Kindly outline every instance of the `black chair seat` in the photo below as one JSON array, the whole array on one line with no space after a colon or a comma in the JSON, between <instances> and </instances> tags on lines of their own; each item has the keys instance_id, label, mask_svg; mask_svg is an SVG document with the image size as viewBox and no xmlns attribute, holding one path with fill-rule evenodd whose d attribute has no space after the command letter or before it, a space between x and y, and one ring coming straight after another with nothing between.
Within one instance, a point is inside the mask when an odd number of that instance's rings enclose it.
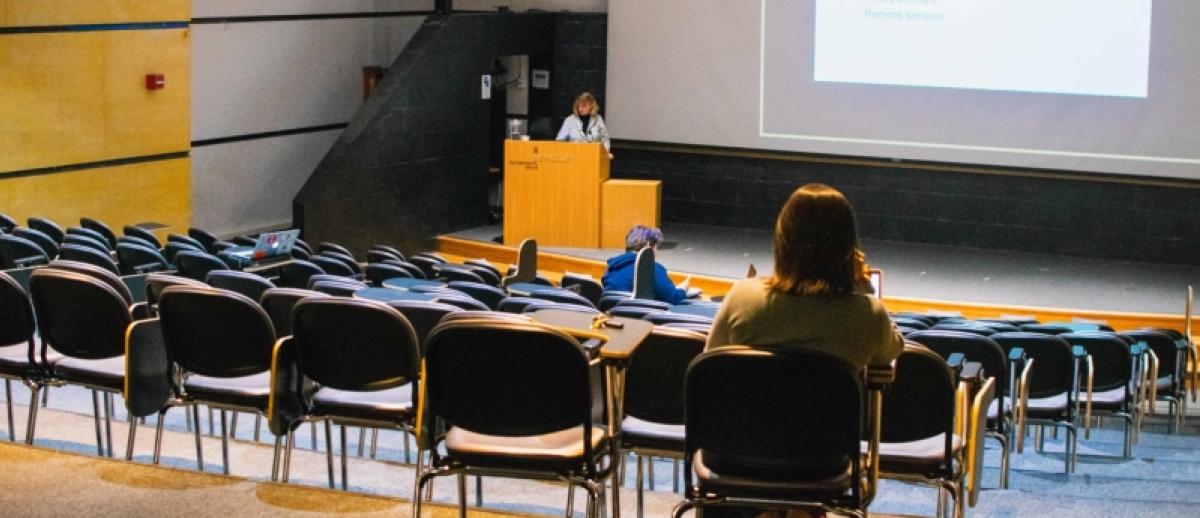
<instances>
[{"instance_id":1,"label":"black chair seat","mask_svg":"<svg viewBox=\"0 0 1200 518\"><path fill-rule=\"evenodd\" d=\"M11 345L0 347L0 375L14 377L24 377L30 374L31 365L29 361L28 352L28 344L24 343L19 343ZM52 350L47 353L47 360L52 364L60 360L64 356ZM38 360L40 362L40 352Z\"/></svg>"},{"instance_id":2,"label":"black chair seat","mask_svg":"<svg viewBox=\"0 0 1200 518\"><path fill-rule=\"evenodd\" d=\"M190 376L184 383L184 389L189 397L197 401L251 408L255 408L266 411L270 389L270 371L245 376L226 378L222 378L194 375Z\"/></svg>"},{"instance_id":3,"label":"black chair seat","mask_svg":"<svg viewBox=\"0 0 1200 518\"><path fill-rule=\"evenodd\" d=\"M756 497L788 500L795 499L807 500L817 496L836 498L848 492L853 482L851 461L847 459L843 469L835 470L832 475L816 478L807 473L795 473L781 472L773 474L770 470L756 467L753 478L736 475L721 475L709 463L704 462L704 450L698 450L694 456L693 467L701 491L722 494L736 494L742 497Z\"/></svg>"},{"instance_id":4,"label":"black chair seat","mask_svg":"<svg viewBox=\"0 0 1200 518\"><path fill-rule=\"evenodd\" d=\"M1057 395L1041 398L1028 398L1027 415L1032 418L1047 417L1053 418L1062 414L1067 410L1067 393L1062 393Z\"/></svg>"},{"instance_id":5,"label":"black chair seat","mask_svg":"<svg viewBox=\"0 0 1200 518\"><path fill-rule=\"evenodd\" d=\"M320 416L332 415L340 418L359 419L370 421L393 421L398 422L412 416L414 411L414 404L411 392L412 384L410 383L389 389L374 391L347 391L324 387L318 390L313 397L313 415Z\"/></svg>"},{"instance_id":6,"label":"black chair seat","mask_svg":"<svg viewBox=\"0 0 1200 518\"><path fill-rule=\"evenodd\" d=\"M881 470L885 472L897 472L910 473L924 468L935 470L945 464L945 434L940 434L923 439L905 442L885 443L881 442L879 446L881 465ZM965 444L962 437L956 434L951 439L952 452L956 455L964 448ZM863 441L863 449L868 444Z\"/></svg>"},{"instance_id":7,"label":"black chair seat","mask_svg":"<svg viewBox=\"0 0 1200 518\"><path fill-rule=\"evenodd\" d=\"M1120 410L1125 407L1126 399L1126 391L1124 387L1118 387L1107 391L1093 392L1092 397L1092 405L1093 409L1110 410ZM1086 402L1086 395L1080 395L1081 402Z\"/></svg>"},{"instance_id":8,"label":"black chair seat","mask_svg":"<svg viewBox=\"0 0 1200 518\"><path fill-rule=\"evenodd\" d=\"M1159 392L1169 392L1174 386L1173 378L1169 376L1157 378L1156 387Z\"/></svg>"},{"instance_id":9,"label":"black chair seat","mask_svg":"<svg viewBox=\"0 0 1200 518\"><path fill-rule=\"evenodd\" d=\"M111 358L96 360L73 358L63 358L54 365L55 377L72 383L101 388L119 392L123 389L125 376L125 356L117 356Z\"/></svg>"},{"instance_id":10,"label":"black chair seat","mask_svg":"<svg viewBox=\"0 0 1200 518\"><path fill-rule=\"evenodd\" d=\"M527 436L500 436L475 433L458 427L451 427L444 441L446 448L452 458L468 465L484 465L491 468L537 469L569 472L579 468L584 456L583 427L578 426L546 434ZM592 450L598 457L607 450L602 447L606 442L607 435L603 427L593 426L591 432Z\"/></svg>"},{"instance_id":11,"label":"black chair seat","mask_svg":"<svg viewBox=\"0 0 1200 518\"><path fill-rule=\"evenodd\" d=\"M685 426L653 422L640 419L630 416L623 418L621 429L622 448L641 448L661 450L668 450L682 453L685 448Z\"/></svg>"}]
</instances>

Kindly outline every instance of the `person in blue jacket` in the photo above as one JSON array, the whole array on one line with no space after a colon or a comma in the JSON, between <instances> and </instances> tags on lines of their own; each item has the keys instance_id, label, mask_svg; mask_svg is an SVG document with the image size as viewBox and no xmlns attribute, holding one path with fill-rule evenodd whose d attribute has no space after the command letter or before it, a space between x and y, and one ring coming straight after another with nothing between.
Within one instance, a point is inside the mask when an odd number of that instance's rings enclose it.
<instances>
[{"instance_id":1,"label":"person in blue jacket","mask_svg":"<svg viewBox=\"0 0 1200 518\"><path fill-rule=\"evenodd\" d=\"M607 269L601 280L605 290L622 291L632 291L636 260L638 251L647 246L657 251L657 247L663 240L661 229L639 225L635 225L626 236L626 248L623 254L610 258L607 262ZM654 287L655 299L672 304L678 304L690 296L698 295L698 289L694 295L689 292L688 283L690 279L683 282L677 287L670 279L665 268L661 264L654 262Z\"/></svg>"}]
</instances>

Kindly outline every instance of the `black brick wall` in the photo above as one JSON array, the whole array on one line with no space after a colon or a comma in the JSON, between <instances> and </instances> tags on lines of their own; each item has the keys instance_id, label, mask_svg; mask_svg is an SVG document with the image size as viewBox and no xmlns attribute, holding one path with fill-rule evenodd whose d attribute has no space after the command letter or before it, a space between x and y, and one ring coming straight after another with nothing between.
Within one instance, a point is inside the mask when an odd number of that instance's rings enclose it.
<instances>
[{"instance_id":1,"label":"black brick wall","mask_svg":"<svg viewBox=\"0 0 1200 518\"><path fill-rule=\"evenodd\" d=\"M590 91L601 104L602 114L605 103L607 24L607 13L561 13L555 18L555 41L551 84L553 113L558 117L564 117L572 113L574 98L583 91Z\"/></svg>"},{"instance_id":2,"label":"black brick wall","mask_svg":"<svg viewBox=\"0 0 1200 518\"><path fill-rule=\"evenodd\" d=\"M663 180L663 218L667 221L747 228L772 229L779 208L795 188L807 182L823 182L842 190L856 207L861 237L879 239L1165 263L1200 264L1200 184L1181 182L1153 182L1070 173L1074 178L1020 171L1013 175L946 171L934 167L918 168L811 162L786 159L712 155L679 150L651 150L615 144L612 177Z\"/></svg>"}]
</instances>

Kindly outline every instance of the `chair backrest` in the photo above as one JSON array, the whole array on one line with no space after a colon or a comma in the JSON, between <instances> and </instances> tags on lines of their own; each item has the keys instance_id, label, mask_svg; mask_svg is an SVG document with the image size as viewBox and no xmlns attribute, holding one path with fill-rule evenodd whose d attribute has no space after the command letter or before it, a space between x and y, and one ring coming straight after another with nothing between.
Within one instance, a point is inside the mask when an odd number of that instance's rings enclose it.
<instances>
[{"instance_id":1,"label":"chair backrest","mask_svg":"<svg viewBox=\"0 0 1200 518\"><path fill-rule=\"evenodd\" d=\"M50 262L50 267L82 274L92 277L110 286L124 301L128 305L133 304L133 297L128 287L115 272L106 267L98 266L90 263L61 259Z\"/></svg>"},{"instance_id":2,"label":"chair backrest","mask_svg":"<svg viewBox=\"0 0 1200 518\"><path fill-rule=\"evenodd\" d=\"M184 235L175 233L168 234L168 242L178 242L192 245L194 247L207 253L211 253L208 246L202 242L188 235Z\"/></svg>"},{"instance_id":3,"label":"chair backrest","mask_svg":"<svg viewBox=\"0 0 1200 518\"><path fill-rule=\"evenodd\" d=\"M531 304L542 302L541 300L528 297L511 296L503 299L497 303L496 311L511 313L523 313L525 308Z\"/></svg>"},{"instance_id":4,"label":"chair backrest","mask_svg":"<svg viewBox=\"0 0 1200 518\"><path fill-rule=\"evenodd\" d=\"M668 311L672 308L672 305L666 302L654 300L646 299L623 298L616 301L615 305L612 307L639 307Z\"/></svg>"},{"instance_id":5,"label":"chair backrest","mask_svg":"<svg viewBox=\"0 0 1200 518\"><path fill-rule=\"evenodd\" d=\"M481 284L485 284L483 279L476 273L460 265L449 264L436 265L434 269L436 273L435 278L447 281L463 281ZM423 259L419 256L414 259Z\"/></svg>"},{"instance_id":6,"label":"chair backrest","mask_svg":"<svg viewBox=\"0 0 1200 518\"><path fill-rule=\"evenodd\" d=\"M274 283L262 276L252 273L229 270L213 270L208 273L205 282L211 286L239 293L254 301L258 301L265 291L275 287Z\"/></svg>"},{"instance_id":7,"label":"chair backrest","mask_svg":"<svg viewBox=\"0 0 1200 518\"><path fill-rule=\"evenodd\" d=\"M51 238L54 242L60 244L65 236L64 230L57 224L49 219L37 217L28 217L27 222L29 228L39 231Z\"/></svg>"},{"instance_id":8,"label":"chair backrest","mask_svg":"<svg viewBox=\"0 0 1200 518\"><path fill-rule=\"evenodd\" d=\"M475 311L488 311L491 309L485 304L474 298L461 293L454 294L435 294L432 301L452 305L466 310Z\"/></svg>"},{"instance_id":9,"label":"chair backrest","mask_svg":"<svg viewBox=\"0 0 1200 518\"><path fill-rule=\"evenodd\" d=\"M512 320L463 318L439 324L431 333L428 339L425 362L426 374L426 409L428 417L440 417L452 426L488 435L515 436L543 434L583 425L585 435L584 446L590 450L591 417L592 399L591 384L593 373L589 368L587 353L574 338L560 331L536 324Z\"/></svg>"},{"instance_id":10,"label":"chair backrest","mask_svg":"<svg viewBox=\"0 0 1200 518\"><path fill-rule=\"evenodd\" d=\"M627 415L650 422L680 425L684 424L684 381L688 366L694 358L704 351L706 336L693 331L656 327L634 351L630 357L625 386L624 408Z\"/></svg>"},{"instance_id":11,"label":"chair backrest","mask_svg":"<svg viewBox=\"0 0 1200 518\"><path fill-rule=\"evenodd\" d=\"M881 424L881 441L891 443L914 441L946 433L948 447L950 437L954 432L956 379L945 358L922 346L908 343L897 359L895 377L884 396ZM953 456L945 455L946 460L952 460Z\"/></svg>"},{"instance_id":12,"label":"chair backrest","mask_svg":"<svg viewBox=\"0 0 1200 518\"><path fill-rule=\"evenodd\" d=\"M465 312L465 310L453 305L429 301L407 300L394 300L386 303L404 315L412 326L418 340L420 354L423 358L429 332L440 323L446 315Z\"/></svg>"},{"instance_id":13,"label":"chair backrest","mask_svg":"<svg viewBox=\"0 0 1200 518\"><path fill-rule=\"evenodd\" d=\"M567 290L561 289L550 288L548 289L534 290L530 292L529 297L536 298L566 304L573 304L589 308L595 310L596 306L583 296Z\"/></svg>"},{"instance_id":14,"label":"chair backrest","mask_svg":"<svg viewBox=\"0 0 1200 518\"><path fill-rule=\"evenodd\" d=\"M959 331L933 330L924 330L908 334L905 338L909 341L918 343L937 353L944 359L948 359L950 355L957 352L963 354L966 361L979 363L987 375L997 377L997 393L1008 394L1010 376L1005 350L991 338L976 334Z\"/></svg>"},{"instance_id":15,"label":"chair backrest","mask_svg":"<svg viewBox=\"0 0 1200 518\"><path fill-rule=\"evenodd\" d=\"M52 259L57 257L59 244L60 240L56 240L39 230L25 227L18 227L13 230L12 235L26 239L34 243L42 249L46 256Z\"/></svg>"},{"instance_id":16,"label":"chair backrest","mask_svg":"<svg viewBox=\"0 0 1200 518\"><path fill-rule=\"evenodd\" d=\"M309 262L321 268L324 273L346 277L353 277L356 273L341 260L321 255L317 255L310 258Z\"/></svg>"},{"instance_id":17,"label":"chair backrest","mask_svg":"<svg viewBox=\"0 0 1200 518\"><path fill-rule=\"evenodd\" d=\"M1071 345L1083 347L1092 358L1094 368L1093 391L1105 391L1128 386L1133 376L1132 367L1133 362L1129 345L1113 333L1107 332L1076 332L1057 335Z\"/></svg>"},{"instance_id":18,"label":"chair backrest","mask_svg":"<svg viewBox=\"0 0 1200 518\"><path fill-rule=\"evenodd\" d=\"M351 297L357 292L367 288L366 284L347 278L343 278L340 280L321 280L310 283L309 289L315 291L339 297Z\"/></svg>"},{"instance_id":19,"label":"chair backrest","mask_svg":"<svg viewBox=\"0 0 1200 518\"><path fill-rule=\"evenodd\" d=\"M30 292L42 341L66 356L87 359L105 359L123 355L125 350L125 331L132 320L128 308L128 302L108 283L86 274L50 267L34 271L30 280Z\"/></svg>"},{"instance_id":20,"label":"chair backrest","mask_svg":"<svg viewBox=\"0 0 1200 518\"><path fill-rule=\"evenodd\" d=\"M125 243L137 245L142 246L156 250L159 250L154 244L144 239L133 236L121 236L117 238L117 244Z\"/></svg>"},{"instance_id":21,"label":"chair backrest","mask_svg":"<svg viewBox=\"0 0 1200 518\"><path fill-rule=\"evenodd\" d=\"M405 254L398 249L392 246L383 244L376 244L371 246L370 250L377 251L392 256L396 259L403 261L407 260Z\"/></svg>"},{"instance_id":22,"label":"chair backrest","mask_svg":"<svg viewBox=\"0 0 1200 518\"><path fill-rule=\"evenodd\" d=\"M553 309L583 313L593 315L599 313L596 309L581 305L557 302L539 299L537 302L530 303L523 308L523 313L529 313L549 309Z\"/></svg>"},{"instance_id":23,"label":"chair backrest","mask_svg":"<svg viewBox=\"0 0 1200 518\"><path fill-rule=\"evenodd\" d=\"M156 250L148 247L125 242L117 243L116 251L118 262L118 267L122 275L131 275L165 270L169 268L169 262Z\"/></svg>"},{"instance_id":24,"label":"chair backrest","mask_svg":"<svg viewBox=\"0 0 1200 518\"><path fill-rule=\"evenodd\" d=\"M0 268L7 269L17 268L48 263L49 259L42 247L28 239L8 234L0 234Z\"/></svg>"},{"instance_id":25,"label":"chair backrest","mask_svg":"<svg viewBox=\"0 0 1200 518\"><path fill-rule=\"evenodd\" d=\"M303 374L320 385L342 390L368 391L386 389L416 381L419 373L418 339L412 325L403 314L390 306L362 300L329 298L314 298L300 301L295 307L293 315L293 339L297 348L298 364Z\"/></svg>"},{"instance_id":26,"label":"chair backrest","mask_svg":"<svg viewBox=\"0 0 1200 518\"><path fill-rule=\"evenodd\" d=\"M412 278L426 280L428 279L423 271L417 266L406 261L390 260L386 260L379 264L389 265L401 268L408 272Z\"/></svg>"},{"instance_id":27,"label":"chair backrest","mask_svg":"<svg viewBox=\"0 0 1200 518\"><path fill-rule=\"evenodd\" d=\"M117 236L109 226L103 222L92 218L80 217L80 226L100 234L108 244L111 249L115 249L117 242Z\"/></svg>"},{"instance_id":28,"label":"chair backrest","mask_svg":"<svg viewBox=\"0 0 1200 518\"><path fill-rule=\"evenodd\" d=\"M1020 331L1032 333L1055 335L1073 332L1074 330L1070 327L1062 325L1044 324L1025 324L1018 326Z\"/></svg>"},{"instance_id":29,"label":"chair backrest","mask_svg":"<svg viewBox=\"0 0 1200 518\"><path fill-rule=\"evenodd\" d=\"M686 375L686 438L688 458L697 450L702 450L705 463L724 476L743 476L755 478L777 478L786 474L806 473L821 478L842 474L848 465L855 469L853 480L858 480L858 462L865 411L865 392L860 372L845 361L821 352L799 348L766 350L735 346L719 348L702 354L693 361Z\"/></svg>"},{"instance_id":30,"label":"chair backrest","mask_svg":"<svg viewBox=\"0 0 1200 518\"><path fill-rule=\"evenodd\" d=\"M209 254L205 252L189 251L182 251L175 255L175 262L180 275L196 280L203 281L207 278L208 273L215 270L224 270L229 269L228 265L218 257Z\"/></svg>"},{"instance_id":31,"label":"chair backrest","mask_svg":"<svg viewBox=\"0 0 1200 518\"><path fill-rule=\"evenodd\" d=\"M437 278L437 272L435 267L438 267L444 263L435 259L421 255L414 255L409 258L408 263L412 264L419 268L426 279L433 279Z\"/></svg>"},{"instance_id":32,"label":"chair backrest","mask_svg":"<svg viewBox=\"0 0 1200 518\"><path fill-rule=\"evenodd\" d=\"M480 275L485 278L486 282L498 287L504 276L500 270L485 259L480 258L476 259L465 259L462 264L467 267L478 273L485 271L489 273ZM494 278L495 283L491 282Z\"/></svg>"},{"instance_id":33,"label":"chair backrest","mask_svg":"<svg viewBox=\"0 0 1200 518\"><path fill-rule=\"evenodd\" d=\"M929 329L938 330L943 330L967 332L984 336L990 336L996 333L997 331L988 326L968 321L948 323L942 321L934 325Z\"/></svg>"},{"instance_id":34,"label":"chair backrest","mask_svg":"<svg viewBox=\"0 0 1200 518\"><path fill-rule=\"evenodd\" d=\"M1068 392L1073 385L1073 357L1070 344L1055 335L1022 331L1014 333L998 333L990 337L1007 352L1016 347L1022 347L1027 357L1034 360L1033 374L1030 378L1028 390L1030 398L1038 398L1054 396Z\"/></svg>"},{"instance_id":35,"label":"chair backrest","mask_svg":"<svg viewBox=\"0 0 1200 518\"><path fill-rule=\"evenodd\" d=\"M568 288L578 286L579 294L590 301L594 307L598 305L602 294L604 290L602 285L591 277L565 273L562 277L560 283L561 287Z\"/></svg>"},{"instance_id":36,"label":"chair backrest","mask_svg":"<svg viewBox=\"0 0 1200 518\"><path fill-rule=\"evenodd\" d=\"M657 326L674 323L690 323L711 326L713 322L712 318L707 316L683 313L669 312L660 311L644 315L642 318L652 323Z\"/></svg>"},{"instance_id":37,"label":"chair backrest","mask_svg":"<svg viewBox=\"0 0 1200 518\"><path fill-rule=\"evenodd\" d=\"M305 249L298 246L294 246L290 252L290 256L295 259L308 260L312 258L312 254Z\"/></svg>"},{"instance_id":38,"label":"chair backrest","mask_svg":"<svg viewBox=\"0 0 1200 518\"><path fill-rule=\"evenodd\" d=\"M300 289L307 289L308 285L308 281L313 275L324 274L325 272L321 267L311 262L294 258L290 263L283 265L280 269L280 278L278 284L281 287Z\"/></svg>"},{"instance_id":39,"label":"chair backrest","mask_svg":"<svg viewBox=\"0 0 1200 518\"><path fill-rule=\"evenodd\" d=\"M628 305L618 305L608 310L607 314L614 316L626 317L630 318L643 319L652 314L664 312L663 310L649 307Z\"/></svg>"},{"instance_id":40,"label":"chair backrest","mask_svg":"<svg viewBox=\"0 0 1200 518\"><path fill-rule=\"evenodd\" d=\"M119 269L108 253L99 251L89 246L85 246L69 243L64 243L60 250L59 257L62 260L82 262L103 268L109 271L115 275L120 275Z\"/></svg>"},{"instance_id":41,"label":"chair backrest","mask_svg":"<svg viewBox=\"0 0 1200 518\"><path fill-rule=\"evenodd\" d=\"M382 285L383 281L393 278L412 278L413 276L409 271L396 265L379 262L368 263L365 271L365 275L368 280L376 285Z\"/></svg>"},{"instance_id":42,"label":"chair backrest","mask_svg":"<svg viewBox=\"0 0 1200 518\"><path fill-rule=\"evenodd\" d=\"M269 317L256 302L235 292L208 287L172 286L161 292L158 308L168 359L188 372L215 377L237 377L265 372L270 369L275 337L275 333Z\"/></svg>"},{"instance_id":43,"label":"chair backrest","mask_svg":"<svg viewBox=\"0 0 1200 518\"><path fill-rule=\"evenodd\" d=\"M355 274L362 274L362 268L352 256L333 251L326 250L318 254L318 256L331 258L339 261L346 265Z\"/></svg>"},{"instance_id":44,"label":"chair backrest","mask_svg":"<svg viewBox=\"0 0 1200 518\"><path fill-rule=\"evenodd\" d=\"M498 309L500 301L506 298L507 294L502 290L494 286L482 283L463 281L450 281L447 285L448 288L461 292L485 304L489 309L494 310Z\"/></svg>"},{"instance_id":45,"label":"chair backrest","mask_svg":"<svg viewBox=\"0 0 1200 518\"><path fill-rule=\"evenodd\" d=\"M11 217L6 214L0 213L0 232L11 233L18 225L17 221Z\"/></svg>"},{"instance_id":46,"label":"chair backrest","mask_svg":"<svg viewBox=\"0 0 1200 518\"><path fill-rule=\"evenodd\" d=\"M176 242L168 242L165 246L161 248L161 252L165 259L171 264L176 264L178 254L182 252L194 252L207 254L207 251L196 247L192 244L175 241Z\"/></svg>"},{"instance_id":47,"label":"chair backrest","mask_svg":"<svg viewBox=\"0 0 1200 518\"><path fill-rule=\"evenodd\" d=\"M111 251L105 242L83 234L74 233L72 234L67 234L64 238L63 245L72 244L92 248L106 254L110 254Z\"/></svg>"},{"instance_id":48,"label":"chair backrest","mask_svg":"<svg viewBox=\"0 0 1200 518\"><path fill-rule=\"evenodd\" d=\"M651 300L655 299L654 277L655 254L652 247L645 247L637 253L637 257L635 262L633 282L633 298Z\"/></svg>"},{"instance_id":49,"label":"chair backrest","mask_svg":"<svg viewBox=\"0 0 1200 518\"><path fill-rule=\"evenodd\" d=\"M145 280L146 292L146 299L147 303L151 308L156 310L161 293L168 287L182 285L182 286L205 287L209 286L200 281L176 275L163 273L152 273L147 275Z\"/></svg>"},{"instance_id":50,"label":"chair backrest","mask_svg":"<svg viewBox=\"0 0 1200 518\"><path fill-rule=\"evenodd\" d=\"M892 317L892 322L899 326L907 327L914 330L925 330L930 328L930 325L924 321L920 319L909 317Z\"/></svg>"},{"instance_id":51,"label":"chair backrest","mask_svg":"<svg viewBox=\"0 0 1200 518\"><path fill-rule=\"evenodd\" d=\"M1157 330L1138 329L1122 333L1137 342L1145 342L1149 348L1153 351L1159 362L1158 372L1160 377L1171 376L1177 378L1181 365L1177 343L1169 335ZM1182 381L1175 378L1176 382Z\"/></svg>"},{"instance_id":52,"label":"chair backrest","mask_svg":"<svg viewBox=\"0 0 1200 518\"><path fill-rule=\"evenodd\" d=\"M328 251L330 251L352 257L354 254L346 247L336 243L323 241L318 243L316 252L319 254Z\"/></svg>"},{"instance_id":53,"label":"chair backrest","mask_svg":"<svg viewBox=\"0 0 1200 518\"><path fill-rule=\"evenodd\" d=\"M95 241L102 245L105 251L112 251L115 247L115 237L114 242L110 242L104 234L88 228L82 227L67 227L64 242L71 236L78 236L87 238Z\"/></svg>"},{"instance_id":54,"label":"chair backrest","mask_svg":"<svg viewBox=\"0 0 1200 518\"><path fill-rule=\"evenodd\" d=\"M162 248L162 245L154 233L146 229L133 225L125 225L123 228L123 235L136 237L147 241L154 245L155 248Z\"/></svg>"},{"instance_id":55,"label":"chair backrest","mask_svg":"<svg viewBox=\"0 0 1200 518\"><path fill-rule=\"evenodd\" d=\"M330 297L327 294L310 290L285 287L269 288L263 292L259 300L260 305L270 318L278 337L288 336L292 334L292 313L295 305L301 300L308 298L317 298Z\"/></svg>"},{"instance_id":56,"label":"chair backrest","mask_svg":"<svg viewBox=\"0 0 1200 518\"><path fill-rule=\"evenodd\" d=\"M219 251L215 249L214 245L219 239L215 234L200 228L192 227L187 230L187 235L202 245L207 252L212 253Z\"/></svg>"},{"instance_id":57,"label":"chair backrest","mask_svg":"<svg viewBox=\"0 0 1200 518\"><path fill-rule=\"evenodd\" d=\"M367 252L367 261L369 265L372 264L379 263L386 260L394 260L403 261L404 257L385 251L376 249L372 249Z\"/></svg>"},{"instance_id":58,"label":"chair backrest","mask_svg":"<svg viewBox=\"0 0 1200 518\"><path fill-rule=\"evenodd\" d=\"M1009 323L996 321L978 320L977 323L991 329L996 332L1015 332L1020 331L1020 328Z\"/></svg>"},{"instance_id":59,"label":"chair backrest","mask_svg":"<svg viewBox=\"0 0 1200 518\"><path fill-rule=\"evenodd\" d=\"M0 344L7 345L22 343L28 343L32 347L35 328L34 312L29 296L17 281L6 273L0 271L0 315L4 315L4 319L0 319Z\"/></svg>"},{"instance_id":60,"label":"chair backrest","mask_svg":"<svg viewBox=\"0 0 1200 518\"><path fill-rule=\"evenodd\" d=\"M518 251L518 260L514 270L507 276L502 279L501 286L506 287L511 284L521 282L534 282L537 276L537 241L531 238L527 238L520 243Z\"/></svg>"}]
</instances>

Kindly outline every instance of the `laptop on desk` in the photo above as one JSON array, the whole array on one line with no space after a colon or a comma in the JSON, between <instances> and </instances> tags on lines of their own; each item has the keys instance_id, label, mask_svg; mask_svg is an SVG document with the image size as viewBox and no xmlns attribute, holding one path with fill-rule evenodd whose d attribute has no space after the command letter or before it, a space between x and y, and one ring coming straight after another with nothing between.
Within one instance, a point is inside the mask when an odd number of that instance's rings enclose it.
<instances>
[{"instance_id":1,"label":"laptop on desk","mask_svg":"<svg viewBox=\"0 0 1200 518\"><path fill-rule=\"evenodd\" d=\"M251 247L234 247L226 250L225 254L247 263L261 260L273 257L290 255L299 235L299 229L287 230L261 233L257 238L255 246Z\"/></svg>"}]
</instances>

